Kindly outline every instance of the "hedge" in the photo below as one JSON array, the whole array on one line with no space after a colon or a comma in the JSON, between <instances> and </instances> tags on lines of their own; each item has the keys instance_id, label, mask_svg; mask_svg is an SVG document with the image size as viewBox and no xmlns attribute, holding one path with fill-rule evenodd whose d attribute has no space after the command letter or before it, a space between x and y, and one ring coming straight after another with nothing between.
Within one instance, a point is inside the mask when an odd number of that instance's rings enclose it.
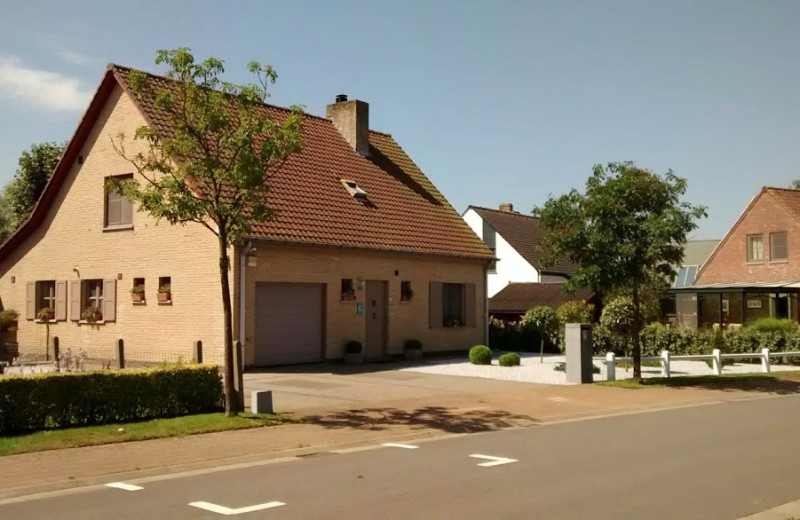
<instances>
[{"instance_id":1,"label":"hedge","mask_svg":"<svg viewBox=\"0 0 800 520\"><path fill-rule=\"evenodd\" d=\"M138 420L213 412L222 410L223 394L217 367L200 365L179 365L147 369L116 371L101 371L41 374L32 376L14 376L0 378L0 435L16 434L48 429L114 423Z\"/></svg>"}]
</instances>

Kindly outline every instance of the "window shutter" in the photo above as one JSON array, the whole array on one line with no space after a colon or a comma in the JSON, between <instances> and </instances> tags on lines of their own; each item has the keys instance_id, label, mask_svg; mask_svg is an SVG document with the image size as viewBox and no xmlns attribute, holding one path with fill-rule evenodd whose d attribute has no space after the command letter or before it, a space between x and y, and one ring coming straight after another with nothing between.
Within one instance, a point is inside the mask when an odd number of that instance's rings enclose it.
<instances>
[{"instance_id":1,"label":"window shutter","mask_svg":"<svg viewBox=\"0 0 800 520\"><path fill-rule=\"evenodd\" d=\"M476 285L472 283L464 284L464 304L465 314L464 318L466 327L476 327Z\"/></svg>"},{"instance_id":2,"label":"window shutter","mask_svg":"<svg viewBox=\"0 0 800 520\"><path fill-rule=\"evenodd\" d=\"M62 321L66 320L67 308L67 281L55 281L55 321Z\"/></svg>"},{"instance_id":3,"label":"window shutter","mask_svg":"<svg viewBox=\"0 0 800 520\"><path fill-rule=\"evenodd\" d=\"M430 324L430 328L442 328L443 324L442 305L442 282L430 282L429 287L429 302Z\"/></svg>"},{"instance_id":4,"label":"window shutter","mask_svg":"<svg viewBox=\"0 0 800 520\"><path fill-rule=\"evenodd\" d=\"M28 282L26 285L26 319L31 320L35 319L36 310L35 305L36 289L35 282Z\"/></svg>"},{"instance_id":5,"label":"window shutter","mask_svg":"<svg viewBox=\"0 0 800 520\"><path fill-rule=\"evenodd\" d=\"M70 281L70 319L73 321L79 321L81 312L81 280Z\"/></svg>"},{"instance_id":6,"label":"window shutter","mask_svg":"<svg viewBox=\"0 0 800 520\"><path fill-rule=\"evenodd\" d=\"M107 279L103 281L103 321L109 322L110 321L115 321L116 317L115 315L116 305L116 279Z\"/></svg>"}]
</instances>

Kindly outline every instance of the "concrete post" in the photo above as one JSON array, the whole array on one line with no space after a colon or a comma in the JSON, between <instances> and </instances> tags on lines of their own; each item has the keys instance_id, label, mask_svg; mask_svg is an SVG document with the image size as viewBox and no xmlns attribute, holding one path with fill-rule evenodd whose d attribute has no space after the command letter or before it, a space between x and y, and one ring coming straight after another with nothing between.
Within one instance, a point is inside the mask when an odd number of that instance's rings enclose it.
<instances>
[{"instance_id":1,"label":"concrete post","mask_svg":"<svg viewBox=\"0 0 800 520\"><path fill-rule=\"evenodd\" d=\"M606 355L606 359L607 381L613 381L616 379L615 374L616 370L615 369L615 362L616 364L615 355L613 352L608 352Z\"/></svg>"},{"instance_id":2,"label":"concrete post","mask_svg":"<svg viewBox=\"0 0 800 520\"><path fill-rule=\"evenodd\" d=\"M670 367L670 354L668 350L662 350L661 354L662 376L669 378L671 374Z\"/></svg>"},{"instance_id":3,"label":"concrete post","mask_svg":"<svg viewBox=\"0 0 800 520\"><path fill-rule=\"evenodd\" d=\"M769 352L769 348L762 348L762 357L761 361L762 367L762 372L769 373L771 370L771 365Z\"/></svg>"},{"instance_id":4,"label":"concrete post","mask_svg":"<svg viewBox=\"0 0 800 520\"><path fill-rule=\"evenodd\" d=\"M120 338L115 342L115 346L117 361L117 369L125 369L124 346L124 341Z\"/></svg>"},{"instance_id":5,"label":"concrete post","mask_svg":"<svg viewBox=\"0 0 800 520\"><path fill-rule=\"evenodd\" d=\"M722 366L721 351L718 349L714 349L712 353L713 357L712 363L713 365L713 371L715 375L721 375L722 371Z\"/></svg>"},{"instance_id":6,"label":"concrete post","mask_svg":"<svg viewBox=\"0 0 800 520\"><path fill-rule=\"evenodd\" d=\"M593 382L592 363L592 336L591 325L587 324L569 323L565 327L566 359L566 371L567 381L571 383L589 383Z\"/></svg>"},{"instance_id":7,"label":"concrete post","mask_svg":"<svg viewBox=\"0 0 800 520\"><path fill-rule=\"evenodd\" d=\"M237 398L240 410L244 410L244 396L243 379L244 357L244 350L240 341L236 341L234 345L234 384Z\"/></svg>"},{"instance_id":8,"label":"concrete post","mask_svg":"<svg viewBox=\"0 0 800 520\"><path fill-rule=\"evenodd\" d=\"M203 364L202 340L198 340L193 342L193 363Z\"/></svg>"}]
</instances>

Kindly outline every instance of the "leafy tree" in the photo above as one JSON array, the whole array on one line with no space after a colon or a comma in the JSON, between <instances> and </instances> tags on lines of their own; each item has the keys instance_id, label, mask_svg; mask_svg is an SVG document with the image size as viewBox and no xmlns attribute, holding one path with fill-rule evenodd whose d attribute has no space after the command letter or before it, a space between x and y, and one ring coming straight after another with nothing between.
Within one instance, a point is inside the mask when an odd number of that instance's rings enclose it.
<instances>
[{"instance_id":1,"label":"leafy tree","mask_svg":"<svg viewBox=\"0 0 800 520\"><path fill-rule=\"evenodd\" d=\"M300 151L302 110L295 106L283 120L272 119L261 106L269 95L268 88L278 76L272 67L253 61L247 68L257 79L257 83L236 84L222 80L223 62L215 57L197 63L189 48L158 51L155 63L169 66L167 76L173 80L168 86L151 81L151 76L141 72L130 72L130 85L134 96L153 104L169 118L170 133L163 132L154 127L142 126L136 130L134 139L148 143L147 151L130 156L125 153L125 135L120 135L115 143L119 153L130 161L144 182L132 179L114 183L109 189L117 189L156 219L165 219L172 225L192 222L203 226L217 237L219 246L219 272L224 316L225 406L227 415L236 415L239 407L233 380L233 341L228 249L242 244L252 233L252 224L269 220L273 214L266 202L269 175L278 170L289 156Z\"/></svg>"},{"instance_id":2,"label":"leafy tree","mask_svg":"<svg viewBox=\"0 0 800 520\"><path fill-rule=\"evenodd\" d=\"M0 195L0 244L6 241L11 234L15 231L15 220L13 217L7 195L7 187Z\"/></svg>"},{"instance_id":3,"label":"leafy tree","mask_svg":"<svg viewBox=\"0 0 800 520\"><path fill-rule=\"evenodd\" d=\"M553 308L546 306L537 306L528 310L523 317L522 321L522 325L537 334L540 339L540 363L543 362L543 354L545 341L549 341L552 345L558 345L559 341L559 321L556 312Z\"/></svg>"},{"instance_id":4,"label":"leafy tree","mask_svg":"<svg viewBox=\"0 0 800 520\"><path fill-rule=\"evenodd\" d=\"M633 331L634 317L634 308L632 300L630 297L622 295L609 300L603 309L600 319L600 324L604 327L611 333L622 338L630 338Z\"/></svg>"},{"instance_id":5,"label":"leafy tree","mask_svg":"<svg viewBox=\"0 0 800 520\"><path fill-rule=\"evenodd\" d=\"M575 300L562 303L556 310L558 321L559 347L565 351L565 325L568 323L590 323L594 321L594 305L581 300Z\"/></svg>"},{"instance_id":6,"label":"leafy tree","mask_svg":"<svg viewBox=\"0 0 800 520\"><path fill-rule=\"evenodd\" d=\"M641 379L641 350L639 334L642 326L642 287L656 275L671 279L675 274L675 268L682 260L687 234L697 227L696 220L706 215L705 208L680 201L687 188L687 182L670 171L662 176L628 162L596 165L587 181L585 194L575 190L556 198L552 197L540 208L534 210L546 231L542 244L550 263L559 258L566 258L580 266L575 274L564 287L571 292L589 286L598 295L625 290L630 291L634 312L631 336L633 340L634 378Z\"/></svg>"},{"instance_id":7,"label":"leafy tree","mask_svg":"<svg viewBox=\"0 0 800 520\"><path fill-rule=\"evenodd\" d=\"M19 167L10 183L6 186L5 197L8 206L11 226L14 230L25 220L34 207L51 176L66 147L66 143L60 143L47 142L32 145L30 149L23 151L19 159Z\"/></svg>"},{"instance_id":8,"label":"leafy tree","mask_svg":"<svg viewBox=\"0 0 800 520\"><path fill-rule=\"evenodd\" d=\"M791 182L791 186L790 187L794 189L800 189L800 179L795 179Z\"/></svg>"}]
</instances>

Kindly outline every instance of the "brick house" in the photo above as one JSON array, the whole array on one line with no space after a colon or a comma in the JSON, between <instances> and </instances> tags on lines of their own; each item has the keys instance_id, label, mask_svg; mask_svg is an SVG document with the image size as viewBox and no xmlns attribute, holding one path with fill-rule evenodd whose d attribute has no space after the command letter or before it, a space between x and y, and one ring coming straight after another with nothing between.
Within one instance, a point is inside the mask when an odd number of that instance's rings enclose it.
<instances>
[{"instance_id":1,"label":"brick house","mask_svg":"<svg viewBox=\"0 0 800 520\"><path fill-rule=\"evenodd\" d=\"M717 326L739 326L763 317L790 318L799 322L800 308L798 297L800 290L800 190L765 187L754 198L698 271L694 284L671 290L676 296L677 323L690 328Z\"/></svg>"},{"instance_id":2,"label":"brick house","mask_svg":"<svg viewBox=\"0 0 800 520\"><path fill-rule=\"evenodd\" d=\"M327 110L326 118L307 115L302 126L303 152L291 158L271 177L269 205L277 211L273 221L255 226L253 235L243 246L230 249L235 338L244 342L246 365L265 366L342 358L345 341L360 340L370 358L399 354L406 339L420 339L426 351L458 350L486 340L486 269L494 256L390 135L369 129L367 103L340 96ZM203 341L206 362L222 361L223 327L216 237L200 225L172 226L157 222L115 193L104 193L108 177L134 175L132 166L115 152L111 139L122 133L132 137L136 128L147 124L166 131L156 108L132 96L128 82L130 69L111 64L31 217L0 249L0 295L3 307L20 311L18 341L21 354L45 356L47 337L58 336L62 348L85 349L91 357L111 359L115 340L124 338L128 360L153 361L190 359L194 340ZM264 105L260 108L279 120L289 112L279 107ZM129 294L134 287L143 289L144 300L136 303ZM128 154L143 150L142 143L127 140ZM86 311L99 307L96 324L85 318ZM42 308L53 308L53 316L38 316ZM152 80L169 87L169 80L151 75ZM156 297L165 285L171 293Z\"/></svg>"}]
</instances>

